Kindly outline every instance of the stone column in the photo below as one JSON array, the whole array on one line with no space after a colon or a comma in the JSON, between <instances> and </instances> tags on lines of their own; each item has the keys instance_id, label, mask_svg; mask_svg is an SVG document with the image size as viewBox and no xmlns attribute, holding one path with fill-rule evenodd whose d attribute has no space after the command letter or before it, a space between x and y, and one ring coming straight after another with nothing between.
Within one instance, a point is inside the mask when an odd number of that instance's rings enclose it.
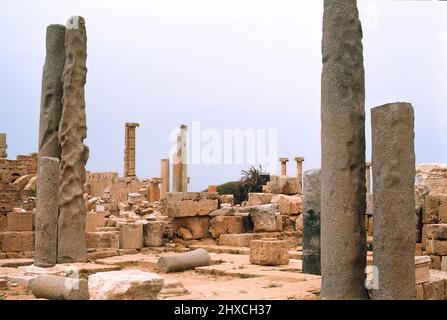
<instances>
[{"instance_id":1,"label":"stone column","mask_svg":"<svg viewBox=\"0 0 447 320\"><path fill-rule=\"evenodd\" d=\"M300 193L302 193L303 189L303 167L304 157L295 157L294 160L296 161L297 165L297 177L299 181L300 189Z\"/></svg>"},{"instance_id":2,"label":"stone column","mask_svg":"<svg viewBox=\"0 0 447 320\"><path fill-rule=\"evenodd\" d=\"M154 178L150 179L150 189L149 200L152 202L159 201L160 199L160 184L162 180L161 178Z\"/></svg>"},{"instance_id":3,"label":"stone column","mask_svg":"<svg viewBox=\"0 0 447 320\"><path fill-rule=\"evenodd\" d=\"M59 129L59 139L61 146L60 182L59 193L58 243L58 254L57 259L58 263L82 262L86 260L85 217L86 212L84 198L85 167L89 154L89 148L82 143L87 134L84 89L87 71L86 64L86 45L87 39L84 18L75 16L68 19L65 37L65 47L66 57L63 74L63 95L62 99L63 109Z\"/></svg>"},{"instance_id":4,"label":"stone column","mask_svg":"<svg viewBox=\"0 0 447 320\"><path fill-rule=\"evenodd\" d=\"M0 158L7 158L7 150L6 137L6 133L0 133Z\"/></svg>"},{"instance_id":5,"label":"stone column","mask_svg":"<svg viewBox=\"0 0 447 320\"><path fill-rule=\"evenodd\" d=\"M186 144L187 134L187 125L181 125L179 134L177 136L177 150L174 156L173 167L173 192L187 192L188 188L188 179L187 156Z\"/></svg>"},{"instance_id":6,"label":"stone column","mask_svg":"<svg viewBox=\"0 0 447 320\"><path fill-rule=\"evenodd\" d=\"M365 174L366 186L366 193L371 193L371 162L366 162L366 170Z\"/></svg>"},{"instance_id":7,"label":"stone column","mask_svg":"<svg viewBox=\"0 0 447 320\"><path fill-rule=\"evenodd\" d=\"M136 132L136 128L140 126L138 123L125 123L125 139L124 162L124 177L136 178L135 155L135 148Z\"/></svg>"},{"instance_id":8,"label":"stone column","mask_svg":"<svg viewBox=\"0 0 447 320\"><path fill-rule=\"evenodd\" d=\"M287 172L287 162L290 160L287 158L279 158L279 160L281 164L281 174L282 176L286 176Z\"/></svg>"},{"instance_id":9,"label":"stone column","mask_svg":"<svg viewBox=\"0 0 447 320\"><path fill-rule=\"evenodd\" d=\"M170 192L170 182L169 163L169 159L162 159L161 162L161 180L162 178L160 189L160 198L162 198L166 197L166 193Z\"/></svg>"},{"instance_id":10,"label":"stone column","mask_svg":"<svg viewBox=\"0 0 447 320\"><path fill-rule=\"evenodd\" d=\"M356 0L324 0L324 9L322 52L323 60L321 110L321 145L322 157L321 180L321 239L322 279L321 298L326 299L367 299L367 293L364 285L366 261L366 242L365 221L366 199L365 176L365 100L362 31Z\"/></svg>"},{"instance_id":11,"label":"stone column","mask_svg":"<svg viewBox=\"0 0 447 320\"><path fill-rule=\"evenodd\" d=\"M303 240L302 245L303 249L302 270L303 273L307 273L321 275L321 257L320 234L321 191L320 170L311 170L304 173L304 179L303 183L304 187L303 192L304 199L303 226Z\"/></svg>"},{"instance_id":12,"label":"stone column","mask_svg":"<svg viewBox=\"0 0 447 320\"><path fill-rule=\"evenodd\" d=\"M373 299L415 299L415 262L414 258L416 217L414 209L415 197L414 189L415 175L414 130L414 114L411 104L405 103L393 103L371 109L372 133L372 161L374 165L373 176L373 196L374 238L373 242L374 252L374 264L378 270L378 289L373 291Z\"/></svg>"},{"instance_id":13,"label":"stone column","mask_svg":"<svg viewBox=\"0 0 447 320\"><path fill-rule=\"evenodd\" d=\"M61 155L61 149L58 137L58 133L62 110L62 104L63 88L62 77L65 61L65 38L66 28L62 25L48 25L46 32L46 57L43 69L41 95L38 155L39 159L43 157L52 157L60 159Z\"/></svg>"},{"instance_id":14,"label":"stone column","mask_svg":"<svg viewBox=\"0 0 447 320\"><path fill-rule=\"evenodd\" d=\"M59 166L60 162L58 158L42 157L39 161L39 170L37 182L36 206L35 241L34 265L40 267L50 267L55 265L57 261L57 241L58 236L57 232L58 224L58 198Z\"/></svg>"}]
</instances>

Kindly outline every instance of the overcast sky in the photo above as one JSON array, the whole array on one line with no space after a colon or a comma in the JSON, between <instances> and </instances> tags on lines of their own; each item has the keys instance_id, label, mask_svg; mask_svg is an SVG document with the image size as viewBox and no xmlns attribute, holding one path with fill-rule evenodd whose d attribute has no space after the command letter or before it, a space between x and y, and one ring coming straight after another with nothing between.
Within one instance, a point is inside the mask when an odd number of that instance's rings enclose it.
<instances>
[{"instance_id":1,"label":"overcast sky","mask_svg":"<svg viewBox=\"0 0 447 320\"><path fill-rule=\"evenodd\" d=\"M123 172L124 122L138 122L142 125L137 130L137 173L139 177L160 176L160 159L167 157L172 145L168 134L183 123L191 127L193 121L200 121L201 129L216 129L223 134L223 129L277 129L278 156L290 157L289 172L295 174L294 156L305 156L304 170L320 167L320 101L322 1L308 0L178 0L114 1L0 0L0 132L8 133L8 158L36 151L42 70L45 57L45 33L47 24L64 23L70 15L82 15L86 21L88 45L86 97L88 137L84 142L91 148L87 170ZM429 162L447 163L447 80L447 3L439 1L359 1L359 9L364 28L364 53L366 73L366 116L367 158L370 159L370 108L390 102L405 101L413 104L416 118L416 157L418 163ZM214 165L198 164L190 166L191 191L199 191L212 184L238 179L241 171L250 165L246 163L241 165Z\"/></svg>"}]
</instances>

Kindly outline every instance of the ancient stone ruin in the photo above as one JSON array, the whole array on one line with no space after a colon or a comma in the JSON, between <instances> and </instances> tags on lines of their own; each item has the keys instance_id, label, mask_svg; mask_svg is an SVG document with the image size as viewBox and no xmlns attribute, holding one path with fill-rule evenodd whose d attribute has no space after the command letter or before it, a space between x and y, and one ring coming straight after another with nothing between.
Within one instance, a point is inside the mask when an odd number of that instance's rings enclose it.
<instances>
[{"instance_id":1,"label":"ancient stone ruin","mask_svg":"<svg viewBox=\"0 0 447 320\"><path fill-rule=\"evenodd\" d=\"M325 0L324 5L322 50L321 101L321 168L306 168L309 158L299 154L275 156L279 174L255 172L263 181L245 193L229 191L211 178L200 192L190 190L188 184L194 171L188 165L188 126L182 123L177 133L174 155L156 154L156 177L139 177L136 160L136 122L125 122L123 173L88 171L89 148L83 143L87 135L85 88L87 77L87 32L85 19L76 15L68 19L67 25L49 25L46 30L46 53L42 78L38 142L36 153L8 160L6 133L0 134L0 298L74 300L236 299L392 299L447 300L447 164L415 164L415 111L409 102L397 102L371 108L371 131L372 159L368 162L365 153L365 71L363 63L362 29L356 0ZM286 167L290 159L294 159L292 171Z\"/></svg>"}]
</instances>

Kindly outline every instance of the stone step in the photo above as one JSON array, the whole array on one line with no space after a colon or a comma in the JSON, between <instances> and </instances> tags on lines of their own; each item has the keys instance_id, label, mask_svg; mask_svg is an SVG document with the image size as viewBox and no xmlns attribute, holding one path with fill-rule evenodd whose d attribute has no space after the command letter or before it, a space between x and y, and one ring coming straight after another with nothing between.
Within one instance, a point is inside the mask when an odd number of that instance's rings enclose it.
<instances>
[{"instance_id":1,"label":"stone step","mask_svg":"<svg viewBox=\"0 0 447 320\"><path fill-rule=\"evenodd\" d=\"M20 258L16 259L0 259L0 267L11 267L16 268L16 267L32 265L34 261L33 259L27 258Z\"/></svg>"}]
</instances>

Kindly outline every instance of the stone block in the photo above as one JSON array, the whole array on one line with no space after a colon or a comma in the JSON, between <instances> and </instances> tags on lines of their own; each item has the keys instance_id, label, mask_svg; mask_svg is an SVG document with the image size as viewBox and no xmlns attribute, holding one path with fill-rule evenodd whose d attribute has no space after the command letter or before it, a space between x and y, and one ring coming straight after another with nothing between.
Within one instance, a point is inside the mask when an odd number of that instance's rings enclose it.
<instances>
[{"instance_id":1,"label":"stone block","mask_svg":"<svg viewBox=\"0 0 447 320\"><path fill-rule=\"evenodd\" d=\"M447 224L430 224L426 226L427 237L428 239L441 240L447 240Z\"/></svg>"},{"instance_id":2,"label":"stone block","mask_svg":"<svg viewBox=\"0 0 447 320\"><path fill-rule=\"evenodd\" d=\"M429 269L431 264L431 260L429 256L417 256L419 257L415 257L415 283L416 285L424 283L429 281L430 277Z\"/></svg>"},{"instance_id":3,"label":"stone block","mask_svg":"<svg viewBox=\"0 0 447 320\"><path fill-rule=\"evenodd\" d=\"M288 253L289 247L287 242L282 240L272 239L262 239L260 240L255 240L251 241L250 246L250 263L254 264L263 265L273 266L280 265L284 265L288 264L290 259Z\"/></svg>"},{"instance_id":4,"label":"stone block","mask_svg":"<svg viewBox=\"0 0 447 320\"><path fill-rule=\"evenodd\" d=\"M96 214L92 212L88 212L86 213L85 224L85 232L89 233L90 232L95 232L96 230Z\"/></svg>"},{"instance_id":5,"label":"stone block","mask_svg":"<svg viewBox=\"0 0 447 320\"><path fill-rule=\"evenodd\" d=\"M298 195L295 195L291 196L279 194L280 195L276 195L271 199L270 203L276 204L278 205L278 209L281 214L288 215L297 215L302 213L303 211L303 201L302 196Z\"/></svg>"},{"instance_id":6,"label":"stone block","mask_svg":"<svg viewBox=\"0 0 447 320\"><path fill-rule=\"evenodd\" d=\"M167 215L173 218L202 216L207 215L218 208L218 200L216 199L188 200L176 201L171 201L167 198Z\"/></svg>"},{"instance_id":7,"label":"stone block","mask_svg":"<svg viewBox=\"0 0 447 320\"><path fill-rule=\"evenodd\" d=\"M237 234L243 232L243 216L216 216L210 220L210 226L209 231L212 237L218 239L221 234Z\"/></svg>"},{"instance_id":8,"label":"stone block","mask_svg":"<svg viewBox=\"0 0 447 320\"><path fill-rule=\"evenodd\" d=\"M179 234L184 240L209 238L210 217L205 216L203 217L189 217L175 218L173 221L173 225L174 233ZM183 229L188 229L189 233L185 230Z\"/></svg>"},{"instance_id":9,"label":"stone block","mask_svg":"<svg viewBox=\"0 0 447 320\"><path fill-rule=\"evenodd\" d=\"M423 283L424 296L424 300L444 300L446 299L445 286L445 280L443 279L431 278L429 282Z\"/></svg>"},{"instance_id":10,"label":"stone block","mask_svg":"<svg viewBox=\"0 0 447 320\"><path fill-rule=\"evenodd\" d=\"M119 232L119 249L140 249L143 245L143 224L139 223L128 223L124 224L118 224Z\"/></svg>"},{"instance_id":11,"label":"stone block","mask_svg":"<svg viewBox=\"0 0 447 320\"><path fill-rule=\"evenodd\" d=\"M1 251L6 252L15 252L30 251L34 251L34 232L30 231L24 231L20 232L12 231L0 233L0 239Z\"/></svg>"},{"instance_id":12,"label":"stone block","mask_svg":"<svg viewBox=\"0 0 447 320\"><path fill-rule=\"evenodd\" d=\"M289 195L298 194L300 191L300 182L297 177L283 176L274 176L270 176L270 180L263 189L268 193L279 194L285 194Z\"/></svg>"},{"instance_id":13,"label":"stone block","mask_svg":"<svg viewBox=\"0 0 447 320\"><path fill-rule=\"evenodd\" d=\"M272 232L270 233L254 233L232 234L221 234L219 238L219 244L223 246L248 247L250 247L251 240L256 240L264 238L277 238L280 234L277 232Z\"/></svg>"},{"instance_id":14,"label":"stone block","mask_svg":"<svg viewBox=\"0 0 447 320\"><path fill-rule=\"evenodd\" d=\"M441 268L439 268L443 271L447 271L447 256L442 256L441 259ZM447 286L446 289L447 291Z\"/></svg>"},{"instance_id":15,"label":"stone block","mask_svg":"<svg viewBox=\"0 0 447 320\"><path fill-rule=\"evenodd\" d=\"M427 224L431 224L438 223L439 219L439 211L438 211L441 204L442 196L440 195L428 195L425 199L422 209L422 223Z\"/></svg>"},{"instance_id":16,"label":"stone block","mask_svg":"<svg viewBox=\"0 0 447 320\"><path fill-rule=\"evenodd\" d=\"M164 283L163 278L156 274L145 272L135 269L134 269L120 271L104 272L97 273L90 276L88 282L90 297L91 300L156 300L158 294L163 287Z\"/></svg>"},{"instance_id":17,"label":"stone block","mask_svg":"<svg viewBox=\"0 0 447 320\"><path fill-rule=\"evenodd\" d=\"M86 233L86 244L87 248L110 248L119 249L119 232L117 231L107 231L105 232L90 232Z\"/></svg>"},{"instance_id":18,"label":"stone block","mask_svg":"<svg viewBox=\"0 0 447 320\"><path fill-rule=\"evenodd\" d=\"M219 195L219 203L222 204L228 204L233 205L234 203L234 195L230 194L226 195Z\"/></svg>"},{"instance_id":19,"label":"stone block","mask_svg":"<svg viewBox=\"0 0 447 320\"><path fill-rule=\"evenodd\" d=\"M447 241L441 240L428 239L426 247L427 246L426 250L428 254L433 255L443 256L447 256Z\"/></svg>"},{"instance_id":20,"label":"stone block","mask_svg":"<svg viewBox=\"0 0 447 320\"><path fill-rule=\"evenodd\" d=\"M12 212L7 214L7 231L33 231L33 227L34 215L32 212Z\"/></svg>"},{"instance_id":21,"label":"stone block","mask_svg":"<svg viewBox=\"0 0 447 320\"><path fill-rule=\"evenodd\" d=\"M417 286L416 284L416 300L424 300L423 290L423 286L422 284L418 284Z\"/></svg>"},{"instance_id":22,"label":"stone block","mask_svg":"<svg viewBox=\"0 0 447 320\"><path fill-rule=\"evenodd\" d=\"M7 230L7 216L5 215L0 215L0 232L6 232Z\"/></svg>"},{"instance_id":23,"label":"stone block","mask_svg":"<svg viewBox=\"0 0 447 320\"><path fill-rule=\"evenodd\" d=\"M127 200L128 204L135 205L145 200L146 200L144 196L139 193L129 193L128 196Z\"/></svg>"},{"instance_id":24,"label":"stone block","mask_svg":"<svg viewBox=\"0 0 447 320\"><path fill-rule=\"evenodd\" d=\"M163 244L163 236L166 225L166 223L161 221L149 221L143 225L143 245L146 247L155 247L162 246Z\"/></svg>"},{"instance_id":25,"label":"stone block","mask_svg":"<svg viewBox=\"0 0 447 320\"><path fill-rule=\"evenodd\" d=\"M248 196L248 204L249 206L253 206L260 205L269 204L272 199L275 195L271 193L249 193Z\"/></svg>"},{"instance_id":26,"label":"stone block","mask_svg":"<svg viewBox=\"0 0 447 320\"><path fill-rule=\"evenodd\" d=\"M98 228L105 227L106 225L106 220L107 212L101 211L96 211L95 213L96 227Z\"/></svg>"},{"instance_id":27,"label":"stone block","mask_svg":"<svg viewBox=\"0 0 447 320\"><path fill-rule=\"evenodd\" d=\"M439 270L440 270L441 266L441 256L434 255L430 255L431 262L430 269Z\"/></svg>"},{"instance_id":28,"label":"stone block","mask_svg":"<svg viewBox=\"0 0 447 320\"><path fill-rule=\"evenodd\" d=\"M250 216L253 222L254 226L254 232L272 232L277 230L276 221L276 205L261 205L259 206L255 206L250 208Z\"/></svg>"}]
</instances>

